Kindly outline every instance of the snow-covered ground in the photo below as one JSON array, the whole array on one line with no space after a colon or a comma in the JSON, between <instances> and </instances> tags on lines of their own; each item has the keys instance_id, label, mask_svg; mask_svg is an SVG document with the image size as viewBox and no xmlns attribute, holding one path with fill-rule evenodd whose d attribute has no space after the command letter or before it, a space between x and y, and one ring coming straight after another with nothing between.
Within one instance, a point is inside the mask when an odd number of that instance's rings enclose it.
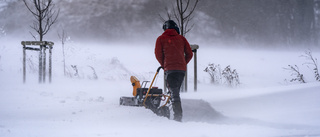
<instances>
[{"instance_id":1,"label":"snow-covered ground","mask_svg":"<svg viewBox=\"0 0 320 137\"><path fill-rule=\"evenodd\" d=\"M65 45L67 73L73 75L75 72L70 65L76 65L80 74L71 78L63 77L62 49L60 44L56 43L53 52L53 80L51 84L38 84L37 73L38 53L28 50L27 81L24 85L22 81L22 48L19 41L0 43L0 137L95 137L126 137L130 136L149 137L175 136L188 137L320 137L320 82L315 82L312 70L304 64L309 61L299 56L304 54L304 50L273 50L224 49L200 45L198 52L198 92L193 92L193 59L189 65L188 81L189 87L187 93L182 93L183 102L184 118L182 123L176 122L163 117L159 117L143 107L128 107L119 105L119 97L124 96L132 96L132 87L128 77L135 75L141 80L152 80L156 70L159 65L154 57L154 45L110 44L78 44L70 42ZM240 76L240 86L232 88L224 85L217 85L211 84L209 75L203 71L209 63L221 64L222 68L228 65L237 70ZM292 77L290 71L282 69L288 65L297 65L306 78L307 84L292 83L288 82ZM159 73L155 86L163 87L163 73ZM313 57L320 59L319 51L313 51ZM98 80L94 80L94 73L98 76ZM0 40L6 41L4 37Z\"/></svg>"}]
</instances>

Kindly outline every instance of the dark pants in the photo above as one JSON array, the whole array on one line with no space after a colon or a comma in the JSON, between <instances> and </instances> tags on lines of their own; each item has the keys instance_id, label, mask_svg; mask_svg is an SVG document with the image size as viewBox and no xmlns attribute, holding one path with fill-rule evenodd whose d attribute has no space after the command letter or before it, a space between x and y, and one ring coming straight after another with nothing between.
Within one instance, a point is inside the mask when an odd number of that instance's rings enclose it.
<instances>
[{"instance_id":1,"label":"dark pants","mask_svg":"<svg viewBox=\"0 0 320 137\"><path fill-rule=\"evenodd\" d=\"M180 95L180 88L182 84L185 75L185 71L173 70L171 71L166 71L165 73L165 77L168 90L171 92L171 98L174 115L174 120L179 121L181 121L182 117L182 111Z\"/></svg>"}]
</instances>

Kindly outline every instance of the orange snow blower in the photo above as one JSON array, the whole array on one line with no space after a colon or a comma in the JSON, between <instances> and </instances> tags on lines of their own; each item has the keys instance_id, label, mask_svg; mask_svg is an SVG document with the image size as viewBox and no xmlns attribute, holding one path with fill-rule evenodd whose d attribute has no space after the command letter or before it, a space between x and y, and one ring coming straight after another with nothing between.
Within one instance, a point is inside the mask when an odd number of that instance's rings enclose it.
<instances>
[{"instance_id":1,"label":"orange snow blower","mask_svg":"<svg viewBox=\"0 0 320 137\"><path fill-rule=\"evenodd\" d=\"M149 87L150 88L146 88L148 82L151 82L149 81L143 81L140 86L140 82L135 76L131 76L130 79L131 82L133 87L133 97L120 97L120 105L129 106L143 106L151 110L156 114L159 116L163 116L169 118L170 118L170 111L169 107L170 103L170 99L171 97L169 93L163 94L162 89L160 89L156 87L152 87L153 84L159 72L162 67L159 67L157 70L155 75Z\"/></svg>"}]
</instances>

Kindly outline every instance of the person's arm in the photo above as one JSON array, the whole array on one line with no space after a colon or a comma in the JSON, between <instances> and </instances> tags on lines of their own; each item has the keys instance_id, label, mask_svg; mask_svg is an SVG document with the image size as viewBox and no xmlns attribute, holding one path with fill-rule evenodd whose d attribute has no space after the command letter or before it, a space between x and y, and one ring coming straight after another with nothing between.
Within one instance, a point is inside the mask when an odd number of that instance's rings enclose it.
<instances>
[{"instance_id":1,"label":"person's arm","mask_svg":"<svg viewBox=\"0 0 320 137\"><path fill-rule=\"evenodd\" d=\"M190 60L191 60L193 56L193 51L192 53L191 47L186 39L184 37L185 45L184 49L185 55L185 59L187 64L188 64Z\"/></svg>"},{"instance_id":2,"label":"person's arm","mask_svg":"<svg viewBox=\"0 0 320 137\"><path fill-rule=\"evenodd\" d=\"M156 42L155 49L155 54L156 58L160 64L162 68L163 66L164 68L164 56L163 49L162 45L160 41L160 37L159 37Z\"/></svg>"}]
</instances>

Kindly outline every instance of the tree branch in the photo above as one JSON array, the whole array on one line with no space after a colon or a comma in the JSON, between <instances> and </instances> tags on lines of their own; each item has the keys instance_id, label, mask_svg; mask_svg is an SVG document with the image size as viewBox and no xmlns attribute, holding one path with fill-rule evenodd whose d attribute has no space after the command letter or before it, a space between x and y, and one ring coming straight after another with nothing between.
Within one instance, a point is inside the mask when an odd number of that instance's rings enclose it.
<instances>
[{"instance_id":1,"label":"tree branch","mask_svg":"<svg viewBox=\"0 0 320 137\"><path fill-rule=\"evenodd\" d=\"M56 22L60 12L60 8L56 14L55 10L54 12L53 9L55 6L52 1L53 0L33 0L32 3L36 10L35 11L31 10L30 6L28 5L26 0L23 0L23 1L27 8L32 14L34 16L35 20L32 27L31 25L32 30L33 29L38 33L40 37L40 41L42 41L43 36L47 34L53 24Z\"/></svg>"}]
</instances>

